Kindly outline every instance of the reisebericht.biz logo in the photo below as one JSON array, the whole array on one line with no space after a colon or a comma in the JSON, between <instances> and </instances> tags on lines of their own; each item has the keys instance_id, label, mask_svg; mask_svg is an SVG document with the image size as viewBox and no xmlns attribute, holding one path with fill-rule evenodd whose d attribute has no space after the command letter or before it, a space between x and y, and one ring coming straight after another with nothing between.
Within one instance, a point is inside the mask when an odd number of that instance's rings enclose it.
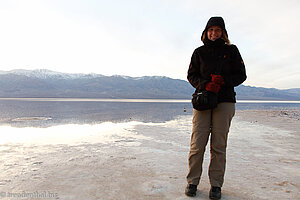
<instances>
[{"instance_id":1,"label":"reisebericht.biz logo","mask_svg":"<svg viewBox=\"0 0 300 200\"><path fill-rule=\"evenodd\" d=\"M24 192L26 191L18 192L10 192L0 191L0 198L25 198L40 199L45 198L49 199L51 198L55 199L58 198L58 194L53 192L46 191L38 192L39 191L31 192Z\"/></svg>"}]
</instances>

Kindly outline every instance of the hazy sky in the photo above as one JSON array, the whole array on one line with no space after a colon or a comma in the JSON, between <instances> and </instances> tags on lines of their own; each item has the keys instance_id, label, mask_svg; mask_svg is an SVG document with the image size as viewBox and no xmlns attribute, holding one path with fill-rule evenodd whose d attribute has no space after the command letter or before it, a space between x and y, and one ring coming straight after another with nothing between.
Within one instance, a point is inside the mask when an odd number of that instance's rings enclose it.
<instances>
[{"instance_id":1,"label":"hazy sky","mask_svg":"<svg viewBox=\"0 0 300 200\"><path fill-rule=\"evenodd\" d=\"M187 70L193 50L202 44L200 37L208 19L212 16L222 16L225 21L230 41L238 47L246 65L248 78L244 85L281 88L300 88L300 42L299 38L300 32L299 20L300 16L300 1L296 0L229 0L225 1L177 0L46 0L0 0L0 70L25 69L46 69L63 72L78 73L96 73L106 75L148 76L155 75L172 77L186 80Z\"/></svg>"}]
</instances>

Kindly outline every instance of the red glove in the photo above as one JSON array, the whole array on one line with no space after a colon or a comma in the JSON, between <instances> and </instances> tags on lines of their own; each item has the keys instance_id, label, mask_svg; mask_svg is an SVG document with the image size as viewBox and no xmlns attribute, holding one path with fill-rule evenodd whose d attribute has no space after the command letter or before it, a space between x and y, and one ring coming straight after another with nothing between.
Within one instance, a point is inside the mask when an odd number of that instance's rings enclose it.
<instances>
[{"instance_id":1,"label":"red glove","mask_svg":"<svg viewBox=\"0 0 300 200\"><path fill-rule=\"evenodd\" d=\"M212 83L213 82L217 84L222 85L224 84L224 80L222 76L220 75L211 74L212 79Z\"/></svg>"},{"instance_id":2,"label":"red glove","mask_svg":"<svg viewBox=\"0 0 300 200\"><path fill-rule=\"evenodd\" d=\"M220 85L215 83L216 82L208 82L206 85L205 89L208 91L216 93L218 93L221 87Z\"/></svg>"}]
</instances>

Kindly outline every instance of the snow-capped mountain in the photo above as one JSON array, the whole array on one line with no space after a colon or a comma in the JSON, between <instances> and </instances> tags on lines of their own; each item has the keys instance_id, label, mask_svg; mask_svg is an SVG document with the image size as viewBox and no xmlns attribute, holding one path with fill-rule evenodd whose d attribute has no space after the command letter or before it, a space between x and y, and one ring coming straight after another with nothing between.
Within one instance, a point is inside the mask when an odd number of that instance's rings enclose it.
<instances>
[{"instance_id":1,"label":"snow-capped mountain","mask_svg":"<svg viewBox=\"0 0 300 200\"><path fill-rule=\"evenodd\" d=\"M114 76L105 76L97 74L71 74L52 71L44 69L37 70L22 70L0 71L0 97L38 97L87 98L145 98L190 99L194 89L187 81L160 76L155 76L133 77L116 75ZM300 100L300 89L279 90L272 88L261 88L242 85L236 88L237 95L237 99L258 100Z\"/></svg>"},{"instance_id":2,"label":"snow-capped mountain","mask_svg":"<svg viewBox=\"0 0 300 200\"><path fill-rule=\"evenodd\" d=\"M185 98L191 94L193 90L191 86L186 81L160 76L133 77L116 75L112 76L105 76L97 74L70 74L51 71L49 70L42 69L38 70L24 70L0 71L0 97L77 97L100 98L181 98L181 99Z\"/></svg>"},{"instance_id":3,"label":"snow-capped mountain","mask_svg":"<svg viewBox=\"0 0 300 200\"><path fill-rule=\"evenodd\" d=\"M0 74L10 74L21 75L29 77L33 77L43 79L54 78L63 79L67 79L86 78L92 78L101 77L104 75L94 74L84 74L80 73L76 74L75 73L69 74L71 73L65 73L53 71L45 69L28 70L22 69L14 69L16 70L6 71L0 71Z\"/></svg>"}]
</instances>

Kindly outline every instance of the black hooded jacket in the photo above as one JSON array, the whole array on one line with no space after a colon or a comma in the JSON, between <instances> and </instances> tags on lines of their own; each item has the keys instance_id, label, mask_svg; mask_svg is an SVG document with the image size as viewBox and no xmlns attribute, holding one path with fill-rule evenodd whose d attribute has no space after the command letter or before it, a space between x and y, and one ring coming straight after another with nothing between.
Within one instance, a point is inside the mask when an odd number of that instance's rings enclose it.
<instances>
[{"instance_id":1,"label":"black hooded jacket","mask_svg":"<svg viewBox=\"0 0 300 200\"><path fill-rule=\"evenodd\" d=\"M218 94L218 102L236 102L234 87L239 85L246 80L246 73L244 63L238 49L235 45L227 45L223 39L218 39L215 41L213 41L206 39L203 46L198 47L193 53L189 67L188 72L187 78L191 85L195 88L197 92L205 90L205 84L211 81L211 74L220 74L224 79L225 84L221 86L221 88ZM218 66L222 66L220 71Z\"/></svg>"}]
</instances>

